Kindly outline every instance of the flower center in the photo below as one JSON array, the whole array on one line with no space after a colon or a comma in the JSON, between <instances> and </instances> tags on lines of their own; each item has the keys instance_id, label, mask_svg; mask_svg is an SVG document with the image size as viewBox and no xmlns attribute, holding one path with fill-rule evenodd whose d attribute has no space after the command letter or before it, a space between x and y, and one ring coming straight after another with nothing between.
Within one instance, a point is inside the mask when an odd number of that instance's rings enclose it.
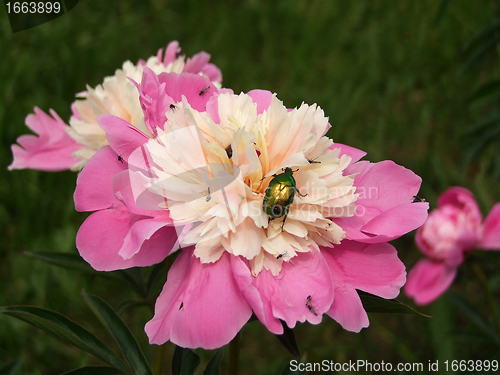
<instances>
[{"instance_id":1,"label":"flower center","mask_svg":"<svg viewBox=\"0 0 500 375\"><path fill-rule=\"evenodd\" d=\"M345 232L328 218L354 215L356 195L352 176L343 176L343 172L351 160L349 156L340 156L340 149L331 149L333 142L326 137L309 135L307 139L293 139L289 142L283 142L284 134L273 136L273 107L258 115L254 103L245 103L246 113L233 109L233 115L221 118L221 124L215 124L207 114L198 112L183 103L183 110L175 111L183 118L165 125L166 131L158 130L158 137L149 141L146 147L151 155L154 174L149 190L165 199L159 206L169 210L170 216L178 226L193 225L182 241L181 245L196 245L195 254L203 263L216 262L225 251L248 260L254 274L258 274L264 267L278 274L284 261L288 262L301 253L337 244L345 237ZM312 112L310 120L314 123L317 107L303 106L290 112L281 104L282 125L287 134L293 134L296 111ZM252 99L231 95L229 100ZM229 99L219 95L219 108L221 99Z\"/></svg>"}]
</instances>

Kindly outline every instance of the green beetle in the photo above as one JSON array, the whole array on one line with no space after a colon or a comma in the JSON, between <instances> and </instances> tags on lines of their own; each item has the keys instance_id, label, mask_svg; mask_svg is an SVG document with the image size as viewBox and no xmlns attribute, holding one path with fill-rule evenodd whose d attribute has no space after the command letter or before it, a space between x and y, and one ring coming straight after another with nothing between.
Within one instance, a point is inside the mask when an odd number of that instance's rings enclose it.
<instances>
[{"instance_id":1,"label":"green beetle","mask_svg":"<svg viewBox=\"0 0 500 375\"><path fill-rule=\"evenodd\" d=\"M284 216L281 228L283 232L285 222L290 206L293 202L296 193L303 198L308 194L302 195L296 186L296 182L293 176L293 173L299 170L294 171L290 168L286 167L281 174L277 174L271 175L274 177L269 184L268 188L266 189L263 204L263 209L266 214L269 215L269 221Z\"/></svg>"}]
</instances>

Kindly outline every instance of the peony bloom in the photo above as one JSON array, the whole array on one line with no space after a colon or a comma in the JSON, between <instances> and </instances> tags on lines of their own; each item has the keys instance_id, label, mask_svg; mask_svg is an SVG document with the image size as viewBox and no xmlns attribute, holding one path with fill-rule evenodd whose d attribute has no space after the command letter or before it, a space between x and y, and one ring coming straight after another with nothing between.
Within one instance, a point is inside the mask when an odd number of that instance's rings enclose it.
<instances>
[{"instance_id":1,"label":"peony bloom","mask_svg":"<svg viewBox=\"0 0 500 375\"><path fill-rule=\"evenodd\" d=\"M29 168L45 171L59 171L68 169L77 163L79 163L79 159L72 156L80 147L75 140L70 137L66 131L67 125L60 118L54 110L50 111L52 117L47 114L35 106L34 113L27 116L26 121L26 125L39 136L31 135L25 135L21 136L17 139L18 145L12 145L11 147L14 159L8 170Z\"/></svg>"},{"instance_id":2,"label":"peony bloom","mask_svg":"<svg viewBox=\"0 0 500 375\"><path fill-rule=\"evenodd\" d=\"M111 114L123 119L148 135L136 88L130 80L140 81L145 68L152 69L155 73L170 72L180 73L184 72L198 74L208 78L215 86L220 87L222 77L219 69L214 65L209 63L210 55L203 51L186 60L184 56L179 56L180 49L177 41L173 41L167 47L164 56L161 48L156 56L150 57L147 61L141 60L135 65L129 61L125 62L121 69L116 70L115 75L105 78L102 85L98 85L95 89L88 87L86 91L77 95L80 100L75 101L72 106L73 113L68 126L51 110L52 115L56 121L50 119L41 109L35 108L35 114L27 116L26 123L29 128L39 134L38 138L33 135L24 135L18 138L18 143L22 148L17 145L12 146L14 160L9 169L21 169L28 168L49 171L58 171L70 169L75 171L80 170L97 151L108 144L105 131L101 128L96 119L100 114Z\"/></svg>"},{"instance_id":3,"label":"peony bloom","mask_svg":"<svg viewBox=\"0 0 500 375\"><path fill-rule=\"evenodd\" d=\"M481 213L472 193L467 189L459 187L451 187L439 197L437 209L431 212L426 222L417 232L416 241L418 247L427 258L420 260L410 272L405 289L406 294L415 299L416 304L423 305L427 304L438 298L452 283L456 275L458 266L462 263L467 252L475 248L490 249L500 249L500 204L495 205L483 224Z\"/></svg>"},{"instance_id":4,"label":"peony bloom","mask_svg":"<svg viewBox=\"0 0 500 375\"><path fill-rule=\"evenodd\" d=\"M97 118L105 132L110 145L94 155L80 175L75 195L77 209L95 211L85 222L77 235L77 246L82 256L96 269L107 270L156 263L179 245L181 250L169 272L167 281L156 303L155 314L145 329L151 343L161 344L169 340L182 347L212 349L227 344L254 313L273 334L283 334L282 320L291 328L298 322L320 323L325 312L348 330L358 332L369 323L356 289L387 298L395 298L406 281L405 268L394 247L386 242L419 227L427 217L428 203L412 203L422 181L414 173L389 161L378 163L358 162L365 152L334 143L324 135L331 126L319 106L304 104L290 111L271 92L256 90L235 96L230 90L219 90L191 75L160 74L156 76L145 70L143 81L137 85L148 132L143 132L122 119L107 114ZM263 211L264 197L275 176L281 174L285 168L291 168L296 187L291 203L282 207L287 213L273 219Z\"/></svg>"}]
</instances>

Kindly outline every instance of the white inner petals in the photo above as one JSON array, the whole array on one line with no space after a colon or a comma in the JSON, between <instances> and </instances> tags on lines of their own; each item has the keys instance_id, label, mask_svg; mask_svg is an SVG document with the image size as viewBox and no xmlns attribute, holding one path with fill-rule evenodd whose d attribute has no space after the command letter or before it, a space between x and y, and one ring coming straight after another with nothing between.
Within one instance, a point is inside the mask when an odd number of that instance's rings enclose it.
<instances>
[{"instance_id":1,"label":"white inner petals","mask_svg":"<svg viewBox=\"0 0 500 375\"><path fill-rule=\"evenodd\" d=\"M148 67L157 74L173 72L181 74L185 65L184 56L178 57L175 61L165 65L154 56L148 59L145 65L140 64L135 65L129 61L125 62L121 69L116 70L115 75L106 77L102 85L98 85L95 89L88 86L86 91L77 95L83 100L77 100L73 105L80 119L73 115L70 120L70 125L67 129L68 134L76 141L84 146L72 155L82 160L71 168L73 171L80 170L97 151L108 144L105 133L96 120L97 116L104 114L110 114L122 118L139 129L147 135L151 136L150 132L145 125L143 112L140 104L138 90L128 78L140 83L143 75L144 66Z\"/></svg>"},{"instance_id":2,"label":"white inner petals","mask_svg":"<svg viewBox=\"0 0 500 375\"><path fill-rule=\"evenodd\" d=\"M328 218L354 215L356 196L353 176L344 176L343 172L352 158L346 155L340 156L340 149L329 149L333 142L324 136L329 126L328 121L320 107L303 104L290 112L274 95L269 110L257 115L257 106L247 94L236 95L225 93L218 97L220 125L214 123L207 113L200 113L191 108L185 100L179 104L175 120L169 119L156 139L152 139L145 145L155 165L152 169L154 175L149 186L149 191L164 197L163 209L168 208L176 225L194 224L183 240L181 245L196 244L195 254L203 263L216 262L225 251L248 259L254 276L265 268L278 276L283 262L291 262L298 253L318 249L319 245L332 247L345 238L345 232ZM276 174L283 173L282 168L292 168L297 190L283 226L284 216L272 220L263 210L264 193ZM230 145L233 157L228 157L226 150Z\"/></svg>"}]
</instances>

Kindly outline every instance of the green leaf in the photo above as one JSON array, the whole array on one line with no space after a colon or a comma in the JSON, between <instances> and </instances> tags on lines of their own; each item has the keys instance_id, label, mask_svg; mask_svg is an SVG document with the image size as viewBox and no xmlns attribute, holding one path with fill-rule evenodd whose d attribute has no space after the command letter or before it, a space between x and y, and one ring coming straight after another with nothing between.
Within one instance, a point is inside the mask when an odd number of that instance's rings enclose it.
<instances>
[{"instance_id":1,"label":"green leaf","mask_svg":"<svg viewBox=\"0 0 500 375\"><path fill-rule=\"evenodd\" d=\"M143 298L147 298L147 294L146 285L143 278L141 268L137 267L133 267L125 270L119 271L119 276L123 278L134 286L139 295L143 297Z\"/></svg>"},{"instance_id":2,"label":"green leaf","mask_svg":"<svg viewBox=\"0 0 500 375\"><path fill-rule=\"evenodd\" d=\"M151 272L147 281L146 288L148 296L149 295L153 289L155 285L161 281L163 276L163 281L164 281L166 276L166 269L165 262L167 261L163 261L163 262L156 264L153 268Z\"/></svg>"},{"instance_id":3,"label":"green leaf","mask_svg":"<svg viewBox=\"0 0 500 375\"><path fill-rule=\"evenodd\" d=\"M500 80L494 80L484 85L474 92L471 97L467 100L469 105L473 106L477 106L485 104L493 99L497 99L500 95Z\"/></svg>"},{"instance_id":4,"label":"green leaf","mask_svg":"<svg viewBox=\"0 0 500 375\"><path fill-rule=\"evenodd\" d=\"M152 373L148 363L140 347L135 338L129 329L112 307L99 297L82 292L85 298L92 304L103 319L117 342L126 359L133 369L135 374L140 375L151 375Z\"/></svg>"},{"instance_id":5,"label":"green leaf","mask_svg":"<svg viewBox=\"0 0 500 375\"><path fill-rule=\"evenodd\" d=\"M6 365L1 368L0 369L0 375L16 375L19 371L21 368L23 360L19 359L20 360L15 360Z\"/></svg>"},{"instance_id":6,"label":"green leaf","mask_svg":"<svg viewBox=\"0 0 500 375\"><path fill-rule=\"evenodd\" d=\"M211 359L207 365L203 373L203 375L219 375L220 371L220 364L222 360L224 352L222 348L220 348Z\"/></svg>"},{"instance_id":7,"label":"green leaf","mask_svg":"<svg viewBox=\"0 0 500 375\"><path fill-rule=\"evenodd\" d=\"M121 303L118 306L115 310L117 314L119 314L123 311L133 306L147 306L151 307L150 302L144 300L140 300L132 299L130 300L126 300Z\"/></svg>"},{"instance_id":8,"label":"green leaf","mask_svg":"<svg viewBox=\"0 0 500 375\"><path fill-rule=\"evenodd\" d=\"M48 262L48 263L69 269L74 269L85 272L89 272L99 276L127 282L132 286L140 296L145 296L145 287L144 283L141 279L142 276L139 276L140 270L136 269L114 271L112 272L100 272L93 269L80 255L71 253L51 252L38 252L36 253L24 252L25 255Z\"/></svg>"},{"instance_id":9,"label":"green leaf","mask_svg":"<svg viewBox=\"0 0 500 375\"><path fill-rule=\"evenodd\" d=\"M395 299L386 299L364 292L357 290L358 293L361 299L364 308L367 312L376 313L397 313L418 315L427 318L431 318L431 316L422 313L415 310L409 306Z\"/></svg>"},{"instance_id":10,"label":"green leaf","mask_svg":"<svg viewBox=\"0 0 500 375\"><path fill-rule=\"evenodd\" d=\"M500 346L500 337L496 334L496 330L494 328L483 316L478 310L467 301L463 298L451 293L446 294L447 299L467 317L471 323L475 325L480 331L491 339L496 345Z\"/></svg>"},{"instance_id":11,"label":"green leaf","mask_svg":"<svg viewBox=\"0 0 500 375\"><path fill-rule=\"evenodd\" d=\"M441 22L445 15L448 9L451 0L442 0L435 18L434 22L434 26L438 26Z\"/></svg>"},{"instance_id":12,"label":"green leaf","mask_svg":"<svg viewBox=\"0 0 500 375\"><path fill-rule=\"evenodd\" d=\"M116 375L123 374L123 371L120 370L114 367L102 366L86 366L67 372L61 375Z\"/></svg>"},{"instance_id":13,"label":"green leaf","mask_svg":"<svg viewBox=\"0 0 500 375\"><path fill-rule=\"evenodd\" d=\"M183 348L176 345L174 352L172 362L172 375L193 375L200 363L200 357L190 349Z\"/></svg>"},{"instance_id":14,"label":"green leaf","mask_svg":"<svg viewBox=\"0 0 500 375\"><path fill-rule=\"evenodd\" d=\"M496 20L492 25L487 27L467 44L465 48L464 53L468 57L465 64L465 68L470 68L472 64L478 60L490 50L494 49L496 45L500 40L500 20Z\"/></svg>"},{"instance_id":15,"label":"green leaf","mask_svg":"<svg viewBox=\"0 0 500 375\"><path fill-rule=\"evenodd\" d=\"M128 372L129 368L125 365L121 359L93 334L81 326L59 313L46 309L33 306L8 306L6 307L0 307L0 312L12 316L29 323L66 341L90 353L111 365L115 366L124 372Z\"/></svg>"},{"instance_id":16,"label":"green leaf","mask_svg":"<svg viewBox=\"0 0 500 375\"><path fill-rule=\"evenodd\" d=\"M280 320L281 323L283 327L284 333L280 335L276 335L276 336L283 346L294 356L298 358L300 358L300 351L297 345L293 330L293 329L289 328L284 321Z\"/></svg>"},{"instance_id":17,"label":"green leaf","mask_svg":"<svg viewBox=\"0 0 500 375\"><path fill-rule=\"evenodd\" d=\"M46 262L65 268L71 269L75 269L86 272L90 272L97 273L94 269L77 254L70 253L52 252L41 252L33 253L24 251L23 253L28 256L45 261Z\"/></svg>"}]
</instances>

